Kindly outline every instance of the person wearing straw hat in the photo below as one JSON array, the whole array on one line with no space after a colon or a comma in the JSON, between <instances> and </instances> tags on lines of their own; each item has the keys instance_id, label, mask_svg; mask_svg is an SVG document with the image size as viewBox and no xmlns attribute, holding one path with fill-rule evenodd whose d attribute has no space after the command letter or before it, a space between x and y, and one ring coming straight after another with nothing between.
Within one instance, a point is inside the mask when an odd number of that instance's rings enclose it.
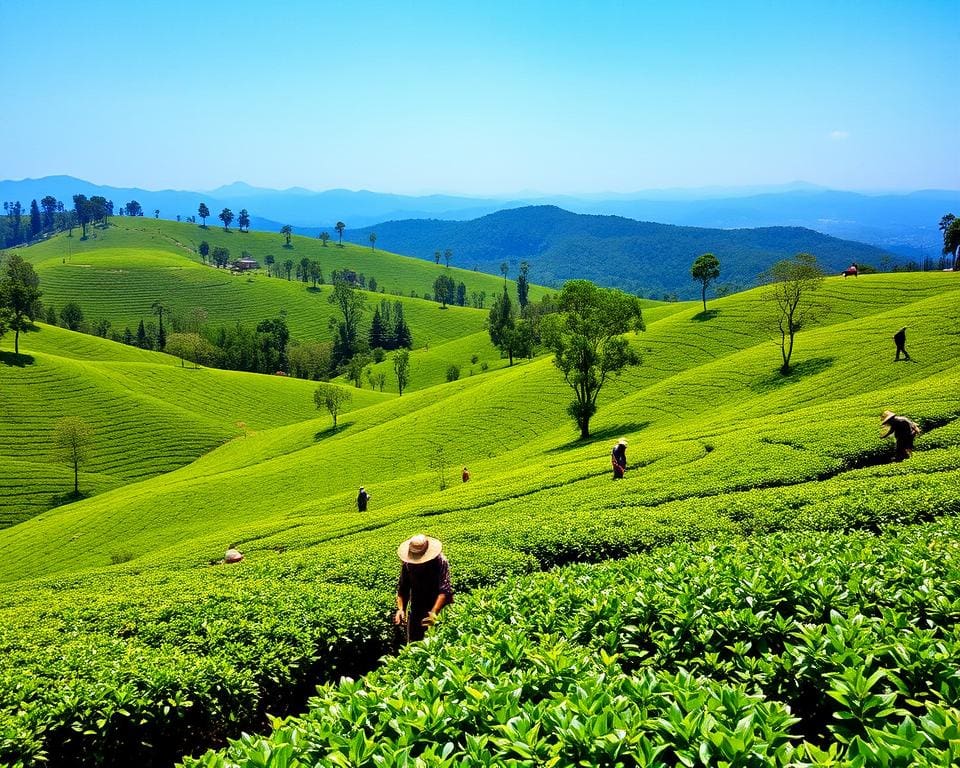
<instances>
[{"instance_id":1,"label":"person wearing straw hat","mask_svg":"<svg viewBox=\"0 0 960 768\"><path fill-rule=\"evenodd\" d=\"M893 412L888 410L883 412L881 426L887 426L889 431L881 437L885 438L891 435L895 437L896 444L894 460L899 462L910 457L914 446L914 439L920 432L919 426L907 417L898 416Z\"/></svg>"},{"instance_id":2,"label":"person wearing straw hat","mask_svg":"<svg viewBox=\"0 0 960 768\"><path fill-rule=\"evenodd\" d=\"M905 348L906 332L906 327L901 327L893 337L896 347L896 353L895 362L900 360L900 355L902 353L906 361L910 361L911 359Z\"/></svg>"},{"instance_id":3,"label":"person wearing straw hat","mask_svg":"<svg viewBox=\"0 0 960 768\"><path fill-rule=\"evenodd\" d=\"M615 445L612 451L611 459L613 470L613 479L623 479L627 465L626 458L626 449L628 444L626 438L621 438Z\"/></svg>"},{"instance_id":4,"label":"person wearing straw hat","mask_svg":"<svg viewBox=\"0 0 960 768\"><path fill-rule=\"evenodd\" d=\"M418 534L403 542L398 548L397 553L402 563L398 582L396 600L397 608L394 618L394 624L407 626L407 643L422 640L428 627L433 624L442 608L453 601L454 595L451 583L448 559L442 554L442 545L439 540L422 534Z\"/></svg>"}]
</instances>

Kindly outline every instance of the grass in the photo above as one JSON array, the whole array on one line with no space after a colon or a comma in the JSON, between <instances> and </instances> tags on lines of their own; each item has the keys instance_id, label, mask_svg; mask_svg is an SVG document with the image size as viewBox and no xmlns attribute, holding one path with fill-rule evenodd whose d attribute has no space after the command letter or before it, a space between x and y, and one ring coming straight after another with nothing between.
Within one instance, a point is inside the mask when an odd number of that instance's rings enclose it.
<instances>
[{"instance_id":1,"label":"grass","mask_svg":"<svg viewBox=\"0 0 960 768\"><path fill-rule=\"evenodd\" d=\"M99 495L52 510L0 533L0 581L6 582L2 605L19 616L11 642L25 642L36 608L56 599L66 612L106 590L114 610L137 616L137 602L124 596L139 584L152 600L176 583L185 591L161 599L168 610L185 613L204 596L208 580L269 594L281 583L319 600L332 585L369 590L378 609L366 605L351 626L328 625L333 638L376 636L376 650L390 646L381 628L363 623L390 606L396 543L420 529L444 539L460 589L496 582L505 575L576 561L596 561L683 541L785 530L879 528L960 512L960 407L948 396L960 383L960 335L956 334L960 290L954 275L866 275L855 282L828 278L818 296L824 307L819 323L798 335L794 373L778 375L779 359L761 289L713 301L709 318L695 302L648 309L647 331L629 339L644 361L604 387L590 441L580 442L565 412L570 393L548 356L506 367L479 329L415 352L412 389L398 397L353 390L357 401L333 434L328 418L313 411L307 382L179 368L166 358L110 345L46 328L26 338L33 365L0 367L0 377L24 376L22 391L46 391L42 402L54 402L67 391L77 404L126 393L157 425L157 435L195 428L238 435L237 420L251 423L249 431L170 473L121 483ZM893 447L879 439L879 413L886 407L908 414L924 426L915 457L902 465L886 463ZM619 436L629 437L629 472L622 482L610 481L609 449ZM475 355L489 370L451 383L434 383L440 372ZM77 636L78 659L89 646L85 632L115 638L122 656L123 628L91 620ZM263 713L242 696L260 696L267 684L255 659L248 669L256 693L240 694L249 727ZM893 363L892 333L906 323L913 363ZM258 606L253 634L287 631L283 619ZM245 551L245 563L233 570L210 568L230 544ZM16 444L43 433L42 420L3 437L5 446ZM368 514L356 513L353 498L361 482L374 495ZM98 428L125 441L120 418ZM118 454L141 455L149 449L128 443ZM195 653L158 630L179 654ZM441 455L448 487L441 491L437 457ZM297 648L277 664L300 664ZM472 481L459 483L459 468L470 466ZM232 381L234 397L220 397ZM150 452L163 441L150 436Z\"/></svg>"}]
</instances>

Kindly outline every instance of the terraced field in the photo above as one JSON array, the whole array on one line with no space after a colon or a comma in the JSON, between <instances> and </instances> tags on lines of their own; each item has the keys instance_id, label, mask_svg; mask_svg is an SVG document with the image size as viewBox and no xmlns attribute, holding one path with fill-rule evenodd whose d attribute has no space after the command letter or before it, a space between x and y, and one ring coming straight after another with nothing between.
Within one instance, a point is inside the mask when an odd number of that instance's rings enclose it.
<instances>
[{"instance_id":1,"label":"terraced field","mask_svg":"<svg viewBox=\"0 0 960 768\"><path fill-rule=\"evenodd\" d=\"M362 390L337 434L309 402L285 412L286 386L312 385L267 377L239 377L236 399L211 396L214 381L178 394L191 371L171 365L119 359L94 365L88 348L56 356L57 366L110 366L109 385L126 388L147 383L161 412L182 408L226 426L248 420L250 431L174 471L126 484L0 532L0 648L0 739L0 762L108 765L160 765L303 706L315 682L366 671L395 643L386 619L392 604L396 543L420 529L444 540L460 591L498 584L505 578L572 562L595 562L669 546L667 561L693 541L727 542L722 558L742 558L739 537L785 533L752 568L768 569L781 553L852 546L872 569L869 538L838 543L830 532L879 531L960 513L960 404L950 395L960 384L959 285L954 274L864 276L856 281L828 279L819 293L820 321L798 335L794 374L782 378L767 305L760 289L714 301L706 315L695 304L648 309L646 331L629 339L644 361L607 385L588 441L580 442L565 412L569 391L547 356L507 367L486 348L479 329L417 353L425 374L418 388L399 397ZM226 756L210 754L195 765L360 765L400 765L416 756L429 764L479 765L482 750L524 766L598 759L589 751L574 759L566 741L541 745L528 730L507 739L506 718L489 733L465 729L438 713L442 726L413 725L429 743L375 730L359 682L321 692L316 715L280 728L272 742L246 741ZM710 680L680 680L670 665L650 696L730 697L729 686L752 685L723 722L734 734L746 714L774 725L742 737L784 751L735 764L804 764L835 742L851 762L860 754L826 722L796 730L775 695L753 678L699 671ZM468 613L487 599L479 592L476 601L450 610L450 627L369 682L370 689L397 698L396 721L405 724L426 696L410 665L447 669L451 659L513 657L507 639L494 648L453 641L488 619ZM910 715L926 749L949 750L954 736L936 736L924 717L950 720L958 703L952 681L936 695L910 683ZM892 445L880 441L879 414L885 407L909 414L924 430L911 461L891 465ZM234 402L250 379L278 388L269 408L234 411ZM609 445L621 435L630 439L628 476L620 483L610 482ZM954 639L960 615L952 602L937 615L949 662L958 661ZM489 370L436 384L441 371L475 355ZM912 363L893 363L892 332L907 324ZM321 710L356 713L357 730L328 727ZM454 687L478 701L498 701L496 690L464 680ZM558 660L603 660L590 639ZM912 558L926 568L921 538L943 533L906 533ZM374 495L368 514L356 513L353 500L359 483ZM214 565L232 544L247 556L236 568ZM547 624L545 638L586 632L584 625ZM628 690L618 661L583 672L612 675ZM692 737L665 746L674 757L700 746ZM31 346L38 363L0 373L31 372L54 355ZM900 726L867 718L859 736ZM602 652L621 655L618 624ZM712 744L705 761L726 759L726 745ZM848 667L815 678L829 688ZM452 741L445 729L459 730L481 741ZM522 646L534 667L547 650ZM612 580L650 579L648 568ZM472 470L469 484L458 482L464 463ZM827 614L822 632L841 631ZM69 626L69 640L46 652ZM810 530L828 532L822 541L806 537ZM688 557L719 559L699 549ZM503 610L524 613L523 600ZM86 664L95 648L103 663Z\"/></svg>"}]
</instances>

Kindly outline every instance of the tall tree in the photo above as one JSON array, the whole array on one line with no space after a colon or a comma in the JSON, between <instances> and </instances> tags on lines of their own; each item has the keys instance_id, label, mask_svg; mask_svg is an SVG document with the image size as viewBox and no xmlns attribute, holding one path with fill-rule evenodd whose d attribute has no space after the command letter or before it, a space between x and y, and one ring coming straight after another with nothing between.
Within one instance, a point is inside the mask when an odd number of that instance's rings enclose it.
<instances>
[{"instance_id":1,"label":"tall tree","mask_svg":"<svg viewBox=\"0 0 960 768\"><path fill-rule=\"evenodd\" d=\"M159 209L155 209L154 212L156 220L157 219L159 218L160 211Z\"/></svg>"},{"instance_id":2,"label":"tall tree","mask_svg":"<svg viewBox=\"0 0 960 768\"><path fill-rule=\"evenodd\" d=\"M166 344L166 336L163 323L163 314L166 308L164 306L161 301L157 300L151 304L151 311L159 317L159 327L157 339L157 349L160 351L164 351Z\"/></svg>"},{"instance_id":3,"label":"tall tree","mask_svg":"<svg viewBox=\"0 0 960 768\"><path fill-rule=\"evenodd\" d=\"M409 381L409 350L402 348L395 353L394 360L394 369L398 384L398 394L402 396L403 391L406 387Z\"/></svg>"},{"instance_id":4,"label":"tall tree","mask_svg":"<svg viewBox=\"0 0 960 768\"><path fill-rule=\"evenodd\" d=\"M201 218L202 222L201 226L206 228L206 218L210 216L210 212L208 206L204 202L200 202L198 210L198 214Z\"/></svg>"},{"instance_id":5,"label":"tall tree","mask_svg":"<svg viewBox=\"0 0 960 768\"><path fill-rule=\"evenodd\" d=\"M238 225L241 231L241 232L249 230L250 222L250 217L248 212L246 208L241 209L238 215Z\"/></svg>"},{"instance_id":6,"label":"tall tree","mask_svg":"<svg viewBox=\"0 0 960 768\"><path fill-rule=\"evenodd\" d=\"M42 231L42 221L39 206L36 199L33 199L31 203L30 214L30 219L31 223L30 228L30 235L31 239L36 238Z\"/></svg>"},{"instance_id":7,"label":"tall tree","mask_svg":"<svg viewBox=\"0 0 960 768\"><path fill-rule=\"evenodd\" d=\"M386 337L387 336L379 307L376 307L374 312L368 337L368 341L370 349L386 348L387 344Z\"/></svg>"},{"instance_id":8,"label":"tall tree","mask_svg":"<svg viewBox=\"0 0 960 768\"><path fill-rule=\"evenodd\" d=\"M502 353L507 355L511 366L513 362L514 348L515 314L508 292L504 290L496 299L490 309L487 325L491 341Z\"/></svg>"},{"instance_id":9,"label":"tall tree","mask_svg":"<svg viewBox=\"0 0 960 768\"><path fill-rule=\"evenodd\" d=\"M73 493L75 497L79 496L79 466L87 460L93 435L92 429L83 419L77 416L68 416L57 422L54 443L58 456L74 468L74 488Z\"/></svg>"},{"instance_id":10,"label":"tall tree","mask_svg":"<svg viewBox=\"0 0 960 768\"><path fill-rule=\"evenodd\" d=\"M81 226L82 232L81 238L87 238L86 229L90 219L90 205L89 201L85 195L79 194L73 196L74 210L77 222Z\"/></svg>"},{"instance_id":11,"label":"tall tree","mask_svg":"<svg viewBox=\"0 0 960 768\"><path fill-rule=\"evenodd\" d=\"M440 302L444 309L448 303L452 303L456 294L456 286L453 279L449 275L443 274L435 278L433 288L435 299Z\"/></svg>"},{"instance_id":12,"label":"tall tree","mask_svg":"<svg viewBox=\"0 0 960 768\"><path fill-rule=\"evenodd\" d=\"M210 247L208 241L202 240L198 247L198 251L201 256L204 263L206 263L207 257L210 252Z\"/></svg>"},{"instance_id":13,"label":"tall tree","mask_svg":"<svg viewBox=\"0 0 960 768\"><path fill-rule=\"evenodd\" d=\"M953 214L947 214L941 221L941 226L943 234L943 255L952 255L952 268L956 270L960 261L960 220L953 216Z\"/></svg>"},{"instance_id":14,"label":"tall tree","mask_svg":"<svg viewBox=\"0 0 960 768\"><path fill-rule=\"evenodd\" d=\"M504 279L504 285L506 290L507 275L509 270L509 261L503 261L500 265L500 270L503 275Z\"/></svg>"},{"instance_id":15,"label":"tall tree","mask_svg":"<svg viewBox=\"0 0 960 768\"><path fill-rule=\"evenodd\" d=\"M305 257L299 262L298 271L301 276L302 281L305 283L309 282L311 270L311 262L309 258Z\"/></svg>"},{"instance_id":16,"label":"tall tree","mask_svg":"<svg viewBox=\"0 0 960 768\"><path fill-rule=\"evenodd\" d=\"M467 289L464 282L460 281L457 285L456 294L456 301L457 305L462 306L466 306L467 296Z\"/></svg>"},{"instance_id":17,"label":"tall tree","mask_svg":"<svg viewBox=\"0 0 960 768\"><path fill-rule=\"evenodd\" d=\"M39 202L43 212L43 224L44 230L49 231L53 230L54 226L55 214L57 210L57 201L55 197L47 195Z\"/></svg>"},{"instance_id":18,"label":"tall tree","mask_svg":"<svg viewBox=\"0 0 960 768\"><path fill-rule=\"evenodd\" d=\"M40 314L42 307L40 301L39 279L32 265L24 260L19 254L13 253L0 263L0 310L5 310L8 317L8 324L15 332L15 354L19 356L19 333Z\"/></svg>"},{"instance_id":19,"label":"tall tree","mask_svg":"<svg viewBox=\"0 0 960 768\"><path fill-rule=\"evenodd\" d=\"M769 286L764 295L764 299L772 309L776 325L779 331L782 359L781 374L789 374L795 335L803 327L816 319L817 306L813 300L813 295L823 282L824 274L813 255L808 253L799 253L794 258L779 261L770 268L764 277Z\"/></svg>"},{"instance_id":20,"label":"tall tree","mask_svg":"<svg viewBox=\"0 0 960 768\"><path fill-rule=\"evenodd\" d=\"M285 225L281 228L280 233L285 237L285 247L289 248L291 245L292 229L291 225Z\"/></svg>"},{"instance_id":21,"label":"tall tree","mask_svg":"<svg viewBox=\"0 0 960 768\"><path fill-rule=\"evenodd\" d=\"M326 248L330 237L329 233L325 231L320 233L319 238L322 242L322 246Z\"/></svg>"},{"instance_id":22,"label":"tall tree","mask_svg":"<svg viewBox=\"0 0 960 768\"><path fill-rule=\"evenodd\" d=\"M518 301L521 312L528 305L529 284L528 280L529 264L526 260L520 262L519 267L519 274L516 283L518 297Z\"/></svg>"},{"instance_id":23,"label":"tall tree","mask_svg":"<svg viewBox=\"0 0 960 768\"><path fill-rule=\"evenodd\" d=\"M691 275L694 281L700 283L702 291L703 310L706 312L706 291L709 285L720 277L720 263L716 256L711 253L705 253L698 257L694 262L691 268Z\"/></svg>"},{"instance_id":24,"label":"tall tree","mask_svg":"<svg viewBox=\"0 0 960 768\"><path fill-rule=\"evenodd\" d=\"M286 274L286 279L290 282L292 272L294 267L294 262L290 259L286 259L283 264L283 267Z\"/></svg>"},{"instance_id":25,"label":"tall tree","mask_svg":"<svg viewBox=\"0 0 960 768\"><path fill-rule=\"evenodd\" d=\"M230 255L230 251L226 248L222 246L214 246L211 256L216 267L223 268L227 265Z\"/></svg>"},{"instance_id":26,"label":"tall tree","mask_svg":"<svg viewBox=\"0 0 960 768\"><path fill-rule=\"evenodd\" d=\"M393 318L394 322L393 329L393 344L395 348L400 348L411 349L413 345L411 332L405 320L403 310L403 306L401 302L397 301L394 306L393 313Z\"/></svg>"},{"instance_id":27,"label":"tall tree","mask_svg":"<svg viewBox=\"0 0 960 768\"><path fill-rule=\"evenodd\" d=\"M336 231L338 232L339 238L339 246L342 247L342 239L344 230L346 225L342 221L338 221L335 226Z\"/></svg>"},{"instance_id":28,"label":"tall tree","mask_svg":"<svg viewBox=\"0 0 960 768\"><path fill-rule=\"evenodd\" d=\"M597 411L597 399L607 378L622 371L627 365L639 363L639 357L632 350L623 336L627 331L644 329L639 299L616 290L600 288L587 280L573 280L565 284L558 299L558 312L547 316L541 323L541 331L544 342L554 353L554 364L563 374L575 397L568 407L568 412L579 428L581 439L589 438L589 420Z\"/></svg>"},{"instance_id":29,"label":"tall tree","mask_svg":"<svg viewBox=\"0 0 960 768\"><path fill-rule=\"evenodd\" d=\"M224 228L224 232L229 231L229 227L234 217L233 213L230 209L225 207L217 217L222 221Z\"/></svg>"},{"instance_id":30,"label":"tall tree","mask_svg":"<svg viewBox=\"0 0 960 768\"><path fill-rule=\"evenodd\" d=\"M125 209L128 216L143 216L143 210L141 204L135 200L131 200L125 205Z\"/></svg>"},{"instance_id":31,"label":"tall tree","mask_svg":"<svg viewBox=\"0 0 960 768\"><path fill-rule=\"evenodd\" d=\"M314 393L314 399L317 409L324 408L330 413L333 420L333 430L336 431L338 415L350 401L352 399L352 395L350 391L338 385L329 383L320 383Z\"/></svg>"},{"instance_id":32,"label":"tall tree","mask_svg":"<svg viewBox=\"0 0 960 768\"><path fill-rule=\"evenodd\" d=\"M449 268L451 259L453 255L453 251L448 248L444 250L445 267Z\"/></svg>"},{"instance_id":33,"label":"tall tree","mask_svg":"<svg viewBox=\"0 0 960 768\"><path fill-rule=\"evenodd\" d=\"M336 365L340 365L353 357L358 350L358 338L359 328L366 302L363 293L344 280L339 279L334 282L333 290L327 300L338 309L342 318L336 326L337 333L334 342L334 359Z\"/></svg>"},{"instance_id":34,"label":"tall tree","mask_svg":"<svg viewBox=\"0 0 960 768\"><path fill-rule=\"evenodd\" d=\"M264 258L264 262L267 267L268 277L272 272L272 268L275 263L275 257L271 254L267 254Z\"/></svg>"},{"instance_id":35,"label":"tall tree","mask_svg":"<svg viewBox=\"0 0 960 768\"><path fill-rule=\"evenodd\" d=\"M442 255L440 250L436 250L434 253L435 262L438 266Z\"/></svg>"},{"instance_id":36,"label":"tall tree","mask_svg":"<svg viewBox=\"0 0 960 768\"><path fill-rule=\"evenodd\" d=\"M150 346L143 319L141 317L136 334L136 346L142 349L148 349Z\"/></svg>"},{"instance_id":37,"label":"tall tree","mask_svg":"<svg viewBox=\"0 0 960 768\"><path fill-rule=\"evenodd\" d=\"M377 238L377 236L375 232L371 232L369 235L369 241L371 245L371 249L375 251L375 245Z\"/></svg>"},{"instance_id":38,"label":"tall tree","mask_svg":"<svg viewBox=\"0 0 960 768\"><path fill-rule=\"evenodd\" d=\"M89 212L91 220L96 223L106 224L109 211L109 204L105 197L96 195L90 197L89 203L90 207Z\"/></svg>"}]
</instances>

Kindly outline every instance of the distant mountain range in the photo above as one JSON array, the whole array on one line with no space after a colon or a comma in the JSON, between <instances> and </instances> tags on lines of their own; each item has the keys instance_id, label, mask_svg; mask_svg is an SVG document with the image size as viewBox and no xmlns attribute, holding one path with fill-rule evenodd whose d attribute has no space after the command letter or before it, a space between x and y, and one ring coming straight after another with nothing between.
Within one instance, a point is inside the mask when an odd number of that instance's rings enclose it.
<instances>
[{"instance_id":1,"label":"distant mountain range","mask_svg":"<svg viewBox=\"0 0 960 768\"><path fill-rule=\"evenodd\" d=\"M258 188L239 182L208 191L149 190L101 186L65 175L18 181L0 181L0 201L20 200L28 210L30 200L51 194L68 204L75 193L103 195L119 206L135 198L149 215L159 208L161 217L171 219L195 215L200 202L206 202L214 217L224 208L248 208L254 229L275 230L287 223L303 234L314 235L342 220L351 228L362 228L392 220L419 219L471 220L500 210L537 205L555 205L574 213L612 215L676 225L721 228L773 227L777 226L804 227L835 236L874 244L905 258L917 259L939 253L940 234L937 228L941 215L950 211L960 215L960 191L932 190L898 194L864 194L831 190L800 182L780 186L660 190L623 194L560 196L532 192L510 197L438 195L412 196L337 189L318 192L300 188L281 190Z\"/></svg>"},{"instance_id":2,"label":"distant mountain range","mask_svg":"<svg viewBox=\"0 0 960 768\"><path fill-rule=\"evenodd\" d=\"M854 262L880 266L893 258L891 254L874 246L838 239L801 227L775 227L727 230L687 227L638 221L624 217L576 214L554 206L535 206L500 211L471 221L411 220L380 223L374 227L346 231L345 240L367 245L370 231L376 231L378 248L432 260L436 251L453 250L453 265L495 274L504 260L510 264L510 276L515 278L520 260L530 263L532 282L556 286L568 279L580 277L656 298L672 292L685 299L699 295L688 272L695 257L705 252L713 252L722 262L721 282L737 290L757 284L758 276L777 260L802 252L814 253L828 271L837 272Z\"/></svg>"}]
</instances>

